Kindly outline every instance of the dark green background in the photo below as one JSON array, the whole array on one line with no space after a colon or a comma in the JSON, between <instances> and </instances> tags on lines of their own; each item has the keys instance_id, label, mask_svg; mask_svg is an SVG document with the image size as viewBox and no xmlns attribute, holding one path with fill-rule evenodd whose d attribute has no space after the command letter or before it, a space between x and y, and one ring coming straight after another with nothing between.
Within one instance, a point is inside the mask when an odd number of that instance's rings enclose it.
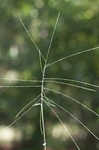
<instances>
[{"instance_id":1,"label":"dark green background","mask_svg":"<svg viewBox=\"0 0 99 150\"><path fill-rule=\"evenodd\" d=\"M97 0L52 0L0 0L0 78L6 77L7 74L13 72L18 74L19 78L28 80L31 79L42 79L40 68L38 54L33 44L24 30L17 17L15 16L19 15L21 16L25 24L32 33L34 39L37 44L40 48L45 57L47 53L47 50L54 25L56 21L57 15L60 10L61 16L58 24L50 52L48 61L49 63L66 56L83 50L95 47L99 45L99 1ZM99 85L99 49L89 52L81 55L76 56L60 62L48 68L46 72L46 77L52 77L69 78L88 82ZM16 113L29 101L30 101L31 97L35 97L40 91L40 89L30 88L0 88L0 125L9 125L15 118ZM39 107L33 109L28 113L19 121L13 126L23 132L23 138L21 142L21 147L17 149L26 150L38 150L42 149L43 136L41 135L40 128L40 111ZM81 106L76 104L69 100L66 101L62 96L56 95L52 93L48 93L48 96L53 99L59 104L63 106L67 109L73 113L89 128L98 136L99 134L99 119L94 115ZM74 136L81 149L82 150L99 150L99 142L75 121L67 115L58 109L57 111L60 115L62 119L72 130L72 134L76 132L77 129L78 136ZM74 150L76 149L73 143L70 139L64 140L60 138L56 138L51 135L52 128L58 123L57 119L51 111L44 105L45 126L46 124L47 142L48 150ZM95 92L90 92L64 85L51 84L49 85L45 85L56 90L62 91L67 94L78 99L82 103L86 104L95 111L99 114L99 90L97 87ZM15 50L16 47L18 50L18 57L11 57L11 49ZM10 85L10 83L4 83L3 80L0 80L1 85ZM23 85L23 82L18 82L13 85ZM86 131L86 136L81 136L81 131L85 133ZM28 82L24 85L30 85Z\"/></svg>"}]
</instances>

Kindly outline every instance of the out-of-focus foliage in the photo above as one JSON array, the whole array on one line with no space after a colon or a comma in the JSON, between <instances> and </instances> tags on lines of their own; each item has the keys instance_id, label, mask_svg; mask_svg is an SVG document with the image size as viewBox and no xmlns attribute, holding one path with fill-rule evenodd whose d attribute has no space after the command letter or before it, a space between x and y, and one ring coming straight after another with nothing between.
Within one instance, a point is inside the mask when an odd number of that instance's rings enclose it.
<instances>
[{"instance_id":1,"label":"out-of-focus foliage","mask_svg":"<svg viewBox=\"0 0 99 150\"><path fill-rule=\"evenodd\" d=\"M49 63L63 57L79 51L98 46L99 44L99 0L31 0L0 0L0 78L14 78L30 80L29 79L42 79L40 68L38 54L33 44L21 25L17 16L20 15L22 18L24 23L32 34L32 36L35 41L40 48L45 57L50 39L59 10L61 13L61 17L58 24L54 38L49 56ZM82 54L60 62L48 68L46 72L46 77L51 77L72 78L72 79L84 81L96 84L99 84L99 48L97 50ZM40 88L37 89L33 88L0 88L0 125L9 125L15 118L16 113L26 104L36 96L40 92ZM42 147L43 136L41 135L40 128L40 107L34 108L28 113L20 120L13 126L20 129L23 135L22 144L21 150L40 150ZM99 134L98 123L99 125L99 119L85 109L78 105L72 102L64 100L61 96L49 93L49 97L51 97L58 103L64 106L73 113L98 136ZM75 147L70 139L62 140L61 137L56 137L52 136L51 132L54 126L55 126L59 123L53 114L48 108L44 107L45 123L47 136L48 150L70 150L75 148ZM87 105L97 112L99 113L99 89L97 89L96 93L90 92L64 85L48 84L47 86L55 89L60 90L69 95L76 98L81 102ZM67 115L61 113L62 117L72 130L71 133L73 134L82 150L99 150L99 144L90 134L86 132L86 136L81 135L81 131L85 133L85 130L75 121ZM20 82L15 82L14 85L33 85L32 84ZM3 82L3 80L1 79L0 82L1 85L13 85L13 83Z\"/></svg>"}]
</instances>

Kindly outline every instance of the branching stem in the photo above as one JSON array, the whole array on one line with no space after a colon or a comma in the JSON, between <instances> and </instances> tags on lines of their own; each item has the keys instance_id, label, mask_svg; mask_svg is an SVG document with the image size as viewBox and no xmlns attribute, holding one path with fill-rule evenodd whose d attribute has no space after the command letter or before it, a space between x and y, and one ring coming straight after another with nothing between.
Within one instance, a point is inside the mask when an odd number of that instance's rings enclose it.
<instances>
[{"instance_id":1,"label":"branching stem","mask_svg":"<svg viewBox=\"0 0 99 150\"><path fill-rule=\"evenodd\" d=\"M42 74L42 78L41 91L41 116L42 128L44 141L43 146L44 146L44 150L46 150L46 138L45 129L44 116L44 109L43 105L44 99L43 101L44 93L44 78L46 69L46 65L45 63Z\"/></svg>"}]
</instances>

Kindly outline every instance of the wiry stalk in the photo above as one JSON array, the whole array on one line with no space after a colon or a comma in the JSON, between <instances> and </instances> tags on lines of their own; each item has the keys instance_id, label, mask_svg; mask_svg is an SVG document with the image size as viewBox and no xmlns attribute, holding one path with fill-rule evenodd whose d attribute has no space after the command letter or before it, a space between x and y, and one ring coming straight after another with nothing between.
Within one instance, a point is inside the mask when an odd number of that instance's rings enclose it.
<instances>
[{"instance_id":1,"label":"wiry stalk","mask_svg":"<svg viewBox=\"0 0 99 150\"><path fill-rule=\"evenodd\" d=\"M45 96L45 99L48 100L46 101L50 103L51 100L51 105L54 105L54 108L56 106L57 107L64 111L66 113L75 120L89 132L95 139L99 141L99 137L96 136L84 123L75 116L72 114L74 113L72 113L60 105L56 103L51 99L49 99L49 98Z\"/></svg>"},{"instance_id":2,"label":"wiry stalk","mask_svg":"<svg viewBox=\"0 0 99 150\"><path fill-rule=\"evenodd\" d=\"M67 127L66 126L63 122L62 120L53 108L50 106L53 106L48 103L49 102L44 101L45 103L51 110L55 115L58 120L62 126L65 132L64 133L65 135L68 134L75 146L76 146L77 150L80 150L80 148L74 138L71 134ZM65 133L66 131L66 134Z\"/></svg>"},{"instance_id":3,"label":"wiry stalk","mask_svg":"<svg viewBox=\"0 0 99 150\"><path fill-rule=\"evenodd\" d=\"M42 77L41 90L41 114L42 128L43 136L44 140L43 147L44 145L44 150L46 150L47 149L46 144L46 136L45 129L44 116L44 109L43 105L44 99L44 84L45 78L46 68L48 60L48 55L49 57L50 50L54 36L57 24L59 20L60 14L60 13L59 11L57 18L54 28L52 34L50 42L48 47L48 51L46 57L44 67L42 73Z\"/></svg>"},{"instance_id":4,"label":"wiry stalk","mask_svg":"<svg viewBox=\"0 0 99 150\"><path fill-rule=\"evenodd\" d=\"M86 105L82 103L76 99L68 95L53 89L45 88L45 90L52 92L56 94L58 94L66 98L68 99L66 100L71 100L71 101L76 103L77 104L81 106L92 113L96 116L99 117L99 114L90 108Z\"/></svg>"},{"instance_id":5,"label":"wiry stalk","mask_svg":"<svg viewBox=\"0 0 99 150\"><path fill-rule=\"evenodd\" d=\"M59 59L53 62L48 64L47 67L49 67L57 63L67 59L70 58L74 57L75 56L80 55L84 53L91 52L89 51L94 51L98 49L99 49L99 45L98 47L96 47L88 49L81 51L80 51L76 53L74 53Z\"/></svg>"},{"instance_id":6,"label":"wiry stalk","mask_svg":"<svg viewBox=\"0 0 99 150\"><path fill-rule=\"evenodd\" d=\"M41 115L42 129L43 135L44 143L43 141L44 150L46 150L46 138L45 129L44 116L44 110L43 103L44 99L43 101L44 94L43 96L44 92L44 77L46 69L46 67L45 65L42 73L42 78L41 91Z\"/></svg>"}]
</instances>

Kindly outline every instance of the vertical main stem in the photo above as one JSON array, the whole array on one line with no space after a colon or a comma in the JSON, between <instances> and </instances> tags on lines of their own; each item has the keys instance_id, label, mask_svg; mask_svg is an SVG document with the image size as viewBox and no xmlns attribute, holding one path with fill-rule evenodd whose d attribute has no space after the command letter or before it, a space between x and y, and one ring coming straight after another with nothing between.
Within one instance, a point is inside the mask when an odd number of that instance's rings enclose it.
<instances>
[{"instance_id":1,"label":"vertical main stem","mask_svg":"<svg viewBox=\"0 0 99 150\"><path fill-rule=\"evenodd\" d=\"M60 13L59 11L57 18L54 28L53 32L52 33L51 39L48 47L48 51L46 57L45 62L42 73L42 78L41 91L41 114L42 128L44 139L44 144L43 142L44 150L46 150L46 137L45 130L44 117L44 109L43 111L44 107L43 109L44 95L44 79L45 81L44 77L45 79L45 74L47 66L47 65L49 54L51 47L52 43L56 28L60 15ZM41 67L42 69L42 66Z\"/></svg>"},{"instance_id":2,"label":"vertical main stem","mask_svg":"<svg viewBox=\"0 0 99 150\"><path fill-rule=\"evenodd\" d=\"M46 136L45 129L44 116L44 110L43 106L44 98L43 100L44 96L44 78L46 69L46 65L45 63L42 74L42 78L41 91L41 118L42 124L43 136L44 140L43 147L44 145L44 150L46 150Z\"/></svg>"}]
</instances>

